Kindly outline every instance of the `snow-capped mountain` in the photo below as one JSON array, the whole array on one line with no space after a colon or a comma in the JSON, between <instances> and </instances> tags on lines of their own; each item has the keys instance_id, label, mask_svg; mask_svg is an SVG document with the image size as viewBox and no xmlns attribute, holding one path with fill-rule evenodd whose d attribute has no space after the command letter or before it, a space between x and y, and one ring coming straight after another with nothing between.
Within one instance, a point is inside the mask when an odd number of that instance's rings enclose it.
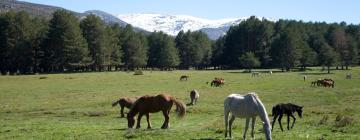
<instances>
[{"instance_id":1,"label":"snow-capped mountain","mask_svg":"<svg viewBox=\"0 0 360 140\"><path fill-rule=\"evenodd\" d=\"M212 20L200 18L184 15L172 15L150 14L127 14L125 15L118 15L118 18L132 25L146 30L151 32L156 31L162 31L170 35L176 36L181 30L187 31L188 30L193 31L202 30L206 33L208 32L212 34L208 36L214 39L225 34L229 27L233 25L239 24L239 23L244 20L248 17L242 18L231 18L216 20Z\"/></svg>"}]
</instances>

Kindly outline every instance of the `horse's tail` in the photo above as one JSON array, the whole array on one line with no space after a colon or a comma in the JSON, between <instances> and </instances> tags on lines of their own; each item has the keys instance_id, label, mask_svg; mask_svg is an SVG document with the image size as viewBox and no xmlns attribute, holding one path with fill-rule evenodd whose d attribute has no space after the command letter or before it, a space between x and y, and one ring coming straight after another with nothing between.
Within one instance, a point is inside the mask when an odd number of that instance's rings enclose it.
<instances>
[{"instance_id":1,"label":"horse's tail","mask_svg":"<svg viewBox=\"0 0 360 140\"><path fill-rule=\"evenodd\" d=\"M178 112L177 115L179 118L183 118L185 116L186 112L186 108L185 104L184 104L179 100L176 99L172 97L171 99L173 102L174 104L175 102L176 107Z\"/></svg>"},{"instance_id":2,"label":"horse's tail","mask_svg":"<svg viewBox=\"0 0 360 140\"><path fill-rule=\"evenodd\" d=\"M112 107L117 106L115 105L119 104L120 100L121 99L117 100L112 103Z\"/></svg>"}]
</instances>

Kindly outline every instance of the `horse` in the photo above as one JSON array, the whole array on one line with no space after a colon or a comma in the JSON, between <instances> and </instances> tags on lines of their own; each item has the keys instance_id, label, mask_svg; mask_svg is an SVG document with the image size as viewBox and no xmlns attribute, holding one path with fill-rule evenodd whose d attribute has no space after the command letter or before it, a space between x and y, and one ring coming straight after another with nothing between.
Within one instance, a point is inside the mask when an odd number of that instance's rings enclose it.
<instances>
[{"instance_id":1,"label":"horse","mask_svg":"<svg viewBox=\"0 0 360 140\"><path fill-rule=\"evenodd\" d=\"M252 72L252 77L258 77L262 74L261 73L257 72Z\"/></svg>"},{"instance_id":2,"label":"horse","mask_svg":"<svg viewBox=\"0 0 360 140\"><path fill-rule=\"evenodd\" d=\"M320 86L320 85L324 87L330 87L334 88L334 86L335 82L331 79L327 78L329 79L324 78L326 79L321 79L317 80L317 85Z\"/></svg>"},{"instance_id":3,"label":"horse","mask_svg":"<svg viewBox=\"0 0 360 140\"><path fill-rule=\"evenodd\" d=\"M196 90L192 90L190 93L190 97L191 101L189 105L195 105L196 104L199 97L199 92Z\"/></svg>"},{"instance_id":4,"label":"horse","mask_svg":"<svg viewBox=\"0 0 360 140\"><path fill-rule=\"evenodd\" d=\"M186 80L190 77L189 76L183 75L180 77L180 81L188 81Z\"/></svg>"},{"instance_id":5,"label":"horse","mask_svg":"<svg viewBox=\"0 0 360 140\"><path fill-rule=\"evenodd\" d=\"M289 131L289 127L290 117L294 118L293 119L293 122L291 128L291 130L294 126L296 119L293 113L296 112L297 112L300 118L302 118L302 110L303 106L296 105L291 103L288 103L286 104L281 103L276 105L272 108L272 116L274 116L272 124L272 129L270 130L273 130L274 126L274 124L278 116L279 116L278 120L280 127L281 131L283 131L282 124L281 125L281 120L283 116L283 114L286 114L287 116L287 128Z\"/></svg>"},{"instance_id":6,"label":"horse","mask_svg":"<svg viewBox=\"0 0 360 140\"><path fill-rule=\"evenodd\" d=\"M139 97L135 97L131 98L126 97L124 98L120 98L120 99L115 101L112 103L112 107L116 106L118 103L121 109L120 110L121 117L124 117L124 113L123 110L124 112L124 107L128 108L129 110L133 104Z\"/></svg>"},{"instance_id":7,"label":"horse","mask_svg":"<svg viewBox=\"0 0 360 140\"><path fill-rule=\"evenodd\" d=\"M256 117L257 116L259 115L263 123L263 127L265 134L265 136L267 140L272 140L270 128L270 123L265 107L261 101L258 97L254 92L251 93L246 94L248 95L243 96L239 94L231 94L225 99L224 104L224 112L225 118L224 116L225 124L225 138L227 137L228 131L229 133L230 138L231 136L232 124L236 117L242 118L246 118L246 122L245 129L243 136L243 139L245 139L249 124L250 119L252 119L252 128L251 137L254 138L254 129ZM228 122L229 113L231 113L231 117L229 121Z\"/></svg>"},{"instance_id":8,"label":"horse","mask_svg":"<svg viewBox=\"0 0 360 140\"><path fill-rule=\"evenodd\" d=\"M165 120L161 128L165 129L169 128L169 116L172 105L175 104L178 110L177 115L180 119L181 118L185 116L186 108L186 106L180 101L173 97L169 95L164 94L160 94L155 96L146 95L141 97L137 100L136 101L131 108L127 116L128 122L128 128L132 128L134 126L135 122L135 118L136 114L139 114L137 119L137 123L136 127L137 129L141 127L140 125L141 119L143 115L146 115L148 126L147 128L150 129L152 128L150 121L150 113L154 113L162 111Z\"/></svg>"},{"instance_id":9,"label":"horse","mask_svg":"<svg viewBox=\"0 0 360 140\"><path fill-rule=\"evenodd\" d=\"M311 84L311 86L316 86L317 82L318 81L312 81Z\"/></svg>"},{"instance_id":10,"label":"horse","mask_svg":"<svg viewBox=\"0 0 360 140\"><path fill-rule=\"evenodd\" d=\"M222 78L215 78L211 83L211 87L216 86L217 87L225 84L225 80Z\"/></svg>"},{"instance_id":11,"label":"horse","mask_svg":"<svg viewBox=\"0 0 360 140\"><path fill-rule=\"evenodd\" d=\"M352 78L352 74L351 73L347 73L346 75L346 79L351 79Z\"/></svg>"}]
</instances>

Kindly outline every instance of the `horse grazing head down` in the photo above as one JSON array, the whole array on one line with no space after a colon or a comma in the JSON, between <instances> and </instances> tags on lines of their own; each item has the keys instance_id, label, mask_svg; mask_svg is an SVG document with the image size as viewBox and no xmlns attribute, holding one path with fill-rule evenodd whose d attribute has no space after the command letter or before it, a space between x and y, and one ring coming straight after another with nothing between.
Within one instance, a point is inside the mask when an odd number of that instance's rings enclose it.
<instances>
[{"instance_id":1,"label":"horse grazing head down","mask_svg":"<svg viewBox=\"0 0 360 140\"><path fill-rule=\"evenodd\" d=\"M297 112L300 118L302 118L302 110L303 106L297 106L296 108L296 112Z\"/></svg>"},{"instance_id":2,"label":"horse grazing head down","mask_svg":"<svg viewBox=\"0 0 360 140\"><path fill-rule=\"evenodd\" d=\"M128 126L128 128L133 128L134 124L135 124L135 120L134 116L127 114Z\"/></svg>"}]
</instances>

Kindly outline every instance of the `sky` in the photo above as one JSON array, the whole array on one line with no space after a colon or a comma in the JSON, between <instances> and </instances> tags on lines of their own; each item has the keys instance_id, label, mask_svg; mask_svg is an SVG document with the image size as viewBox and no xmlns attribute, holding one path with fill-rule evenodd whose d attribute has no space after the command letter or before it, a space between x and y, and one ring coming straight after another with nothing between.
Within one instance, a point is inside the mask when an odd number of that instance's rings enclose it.
<instances>
[{"instance_id":1,"label":"sky","mask_svg":"<svg viewBox=\"0 0 360 140\"><path fill-rule=\"evenodd\" d=\"M248 17L253 15L261 17L265 17L275 19L291 19L307 21L313 21L320 22L324 21L329 23L345 21L346 23L359 24L360 22L360 0L245 0L167 0L21 0L29 2L49 5L61 7L70 10L78 12L83 12L89 10L101 10L114 15L122 14L141 13L150 13L176 15L188 15L203 18L211 19L234 18Z\"/></svg>"}]
</instances>

